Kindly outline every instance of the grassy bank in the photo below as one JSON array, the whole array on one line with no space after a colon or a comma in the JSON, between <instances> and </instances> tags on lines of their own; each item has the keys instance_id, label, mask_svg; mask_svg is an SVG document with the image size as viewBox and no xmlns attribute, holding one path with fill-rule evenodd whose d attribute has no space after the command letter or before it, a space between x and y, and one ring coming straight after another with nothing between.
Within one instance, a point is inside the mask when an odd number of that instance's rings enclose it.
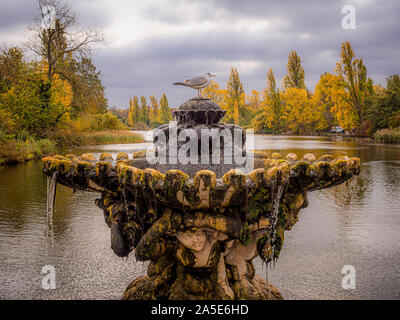
<instances>
[{"instance_id":1,"label":"grassy bank","mask_svg":"<svg viewBox=\"0 0 400 320\"><path fill-rule=\"evenodd\" d=\"M374 135L375 142L382 143L389 143L387 144L396 143L400 143L400 127L396 128L394 128L384 129L378 130Z\"/></svg>"},{"instance_id":2,"label":"grassy bank","mask_svg":"<svg viewBox=\"0 0 400 320\"><path fill-rule=\"evenodd\" d=\"M10 163L21 163L30 160L39 158L45 155L55 153L57 150L56 144L54 141L47 139L36 139L31 137L26 140L22 140L14 138L8 139L0 139L0 165Z\"/></svg>"},{"instance_id":3,"label":"grassy bank","mask_svg":"<svg viewBox=\"0 0 400 320\"><path fill-rule=\"evenodd\" d=\"M67 131L53 136L52 140L56 141L58 146L67 146L71 147L73 146L94 145L109 144L132 143L137 143L144 142L143 138L141 135L128 130L106 130L104 131L83 132L71 131Z\"/></svg>"},{"instance_id":4,"label":"grassy bank","mask_svg":"<svg viewBox=\"0 0 400 320\"><path fill-rule=\"evenodd\" d=\"M22 163L33 159L37 159L47 155L56 153L59 148L67 146L70 147L88 145L113 144L126 143L138 143L144 141L142 136L127 130L109 130L105 131L85 132L71 131L54 133L49 136L49 139L36 139L32 137L25 137L0 135L0 164Z\"/></svg>"}]
</instances>

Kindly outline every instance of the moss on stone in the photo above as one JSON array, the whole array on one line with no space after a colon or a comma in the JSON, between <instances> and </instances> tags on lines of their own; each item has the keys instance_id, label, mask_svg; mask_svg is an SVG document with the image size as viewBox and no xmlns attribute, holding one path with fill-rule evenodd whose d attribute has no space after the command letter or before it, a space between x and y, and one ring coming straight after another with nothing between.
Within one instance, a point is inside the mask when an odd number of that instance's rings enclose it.
<instances>
[{"instance_id":1,"label":"moss on stone","mask_svg":"<svg viewBox=\"0 0 400 320\"><path fill-rule=\"evenodd\" d=\"M108 161L106 160L112 161L113 159L112 155L109 153L106 152L101 154L99 159L101 160L99 161Z\"/></svg>"},{"instance_id":2,"label":"moss on stone","mask_svg":"<svg viewBox=\"0 0 400 320\"><path fill-rule=\"evenodd\" d=\"M280 153L276 152L274 152L273 154L272 152L271 158L274 159L281 159L282 157Z\"/></svg>"},{"instance_id":3,"label":"moss on stone","mask_svg":"<svg viewBox=\"0 0 400 320\"><path fill-rule=\"evenodd\" d=\"M216 176L214 172L209 170L201 170L196 173L194 178L193 181L193 185L197 188L199 187L201 178L206 184L208 185L206 186L212 186L210 187L215 188L216 184Z\"/></svg>"},{"instance_id":4,"label":"moss on stone","mask_svg":"<svg viewBox=\"0 0 400 320\"><path fill-rule=\"evenodd\" d=\"M223 175L222 180L225 184L225 185L229 186L233 185L235 188L236 189L244 186L245 184L246 178L245 174L241 171L236 169L232 169Z\"/></svg>"},{"instance_id":5,"label":"moss on stone","mask_svg":"<svg viewBox=\"0 0 400 320\"><path fill-rule=\"evenodd\" d=\"M88 161L86 162L96 161L96 159L93 154L89 153L85 153L80 156L82 157L80 157L82 161Z\"/></svg>"},{"instance_id":6,"label":"moss on stone","mask_svg":"<svg viewBox=\"0 0 400 320\"><path fill-rule=\"evenodd\" d=\"M124 160L129 159L129 157L127 153L125 152L119 152L117 155L116 159L117 161L120 160Z\"/></svg>"},{"instance_id":7,"label":"moss on stone","mask_svg":"<svg viewBox=\"0 0 400 320\"><path fill-rule=\"evenodd\" d=\"M142 150L140 151L134 152L133 154L133 158L145 158L146 156L146 150Z\"/></svg>"}]
</instances>

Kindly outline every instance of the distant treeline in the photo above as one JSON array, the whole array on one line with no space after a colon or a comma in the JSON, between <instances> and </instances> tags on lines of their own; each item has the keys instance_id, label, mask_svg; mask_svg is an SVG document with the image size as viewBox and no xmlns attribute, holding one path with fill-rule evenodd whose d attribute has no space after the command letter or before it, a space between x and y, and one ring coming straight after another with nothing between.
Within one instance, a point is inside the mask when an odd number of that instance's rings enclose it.
<instances>
[{"instance_id":1,"label":"distant treeline","mask_svg":"<svg viewBox=\"0 0 400 320\"><path fill-rule=\"evenodd\" d=\"M322 133L330 130L333 126L340 125L347 133L357 135L372 135L376 130L384 128L394 128L400 126L400 79L398 74L389 76L386 81L386 86L374 85L372 79L367 76L367 70L362 59L356 58L350 43L344 42L341 48L340 58L333 73L323 73L313 92L305 87L305 74L299 55L294 51L290 52L287 67L287 74L284 78L281 87L278 86L273 70L267 72L266 87L262 93L252 90L250 95L246 95L237 69L231 68L230 76L225 89L221 89L218 83L213 82L209 87L203 90L203 95L216 101L227 112L224 121L247 127L252 127L258 132L297 134L309 134Z\"/></svg>"}]
</instances>

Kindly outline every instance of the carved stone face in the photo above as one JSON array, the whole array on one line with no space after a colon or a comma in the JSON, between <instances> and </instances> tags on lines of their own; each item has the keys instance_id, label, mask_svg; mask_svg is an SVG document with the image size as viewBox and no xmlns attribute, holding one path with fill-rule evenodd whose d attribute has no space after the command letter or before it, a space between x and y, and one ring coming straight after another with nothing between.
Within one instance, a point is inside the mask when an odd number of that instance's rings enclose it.
<instances>
[{"instance_id":1,"label":"carved stone face","mask_svg":"<svg viewBox=\"0 0 400 320\"><path fill-rule=\"evenodd\" d=\"M177 235L178 240L186 247L194 251L195 252L199 252L203 250L207 241L207 235L206 231L202 230L195 230L197 231L193 231L179 232Z\"/></svg>"}]
</instances>

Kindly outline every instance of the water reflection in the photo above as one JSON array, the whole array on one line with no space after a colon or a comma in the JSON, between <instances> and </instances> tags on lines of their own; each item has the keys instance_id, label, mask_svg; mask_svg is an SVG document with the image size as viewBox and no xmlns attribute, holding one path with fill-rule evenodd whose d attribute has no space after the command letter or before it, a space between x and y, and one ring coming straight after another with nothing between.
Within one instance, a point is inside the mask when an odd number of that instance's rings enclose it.
<instances>
[{"instance_id":1,"label":"water reflection","mask_svg":"<svg viewBox=\"0 0 400 320\"><path fill-rule=\"evenodd\" d=\"M268 272L269 280L280 289L286 299L315 299L400 298L400 274L398 266L400 262L400 199L399 195L400 177L400 146L366 145L343 138L297 137L276 137L255 135L255 149L280 152L284 155L292 151L301 156L309 151L319 155L327 153L360 157L363 162L361 175L355 180L331 189L313 192L309 196L310 206L300 212L300 220L291 231L286 232L284 247L275 269ZM136 262L130 257L127 261L115 256L110 248L109 231L104 222L102 212L93 203L98 194L77 192L58 185L54 216L54 243L50 242L46 234L46 182L43 177L39 160L24 165L0 167L0 298L17 299L118 299L130 280L146 273L146 265ZM150 144L96 146L90 149L66 150L65 153L74 152L79 154L88 151L95 153L125 151L131 156L133 152L144 149ZM48 264L55 265L57 274L57 289L48 291L41 289L41 268ZM357 272L357 290L343 290L341 286L341 270L344 264L353 264ZM266 276L260 260L256 264L258 275Z\"/></svg>"}]
</instances>

